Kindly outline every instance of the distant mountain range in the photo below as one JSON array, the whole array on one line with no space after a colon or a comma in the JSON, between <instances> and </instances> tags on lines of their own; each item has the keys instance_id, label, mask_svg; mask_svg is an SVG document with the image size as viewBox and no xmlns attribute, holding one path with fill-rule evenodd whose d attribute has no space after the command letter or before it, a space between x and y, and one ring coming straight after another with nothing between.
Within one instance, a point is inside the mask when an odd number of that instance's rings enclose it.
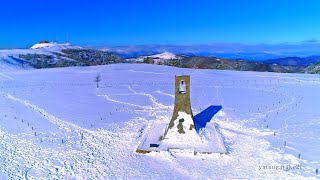
<instances>
[{"instance_id":1,"label":"distant mountain range","mask_svg":"<svg viewBox=\"0 0 320 180\"><path fill-rule=\"evenodd\" d=\"M311 56L307 57L286 57L284 58L270 59L263 62L269 63L281 65L286 66L298 66L307 67L315 63L320 62L320 56Z\"/></svg>"},{"instance_id":2,"label":"distant mountain range","mask_svg":"<svg viewBox=\"0 0 320 180\"><path fill-rule=\"evenodd\" d=\"M291 44L287 43L275 44L266 44L250 45L235 43L190 44L182 45L151 45L129 46L108 47L102 48L102 50L115 52L124 57L132 60L138 62L172 65L173 63L176 67L179 64L184 67L217 69L218 68L225 69L240 70L265 71L280 72L305 72L308 67L320 61L320 42L316 41L306 41L301 43ZM152 58L155 54L168 53L183 57L183 61L170 63L171 62L160 58ZM242 64L241 68L239 69L239 64ZM154 61L149 61L151 57ZM149 60L144 58L149 57Z\"/></svg>"},{"instance_id":3,"label":"distant mountain range","mask_svg":"<svg viewBox=\"0 0 320 180\"><path fill-rule=\"evenodd\" d=\"M282 58L280 62L283 64L276 64L277 60L273 58L272 62L260 62L244 60L232 60L223 58L202 56L189 56L173 55L171 52L170 58L158 58L163 57L162 54L159 54L147 56L142 56L135 58L130 58L126 60L134 63L146 63L151 64L166 65L186 68L203 69L212 69L229 70L250 71L273 72L289 73L304 72L306 67L298 65L296 62L295 65L289 65L291 61L286 63Z\"/></svg>"},{"instance_id":4,"label":"distant mountain range","mask_svg":"<svg viewBox=\"0 0 320 180\"><path fill-rule=\"evenodd\" d=\"M180 54L190 56L199 56L218 57L228 59L243 59L257 61L265 61L265 60L282 58L291 57L307 57L315 55L320 55L320 42L316 41L307 41L303 42L294 44L285 43L277 44L263 44L251 45L236 43L222 43L200 44L193 44L171 45L141 45L127 46L105 47L96 47L99 49L112 52L116 52L125 58L135 58L141 56L146 56L166 52L170 52L174 54Z\"/></svg>"},{"instance_id":5,"label":"distant mountain range","mask_svg":"<svg viewBox=\"0 0 320 180\"><path fill-rule=\"evenodd\" d=\"M186 68L207 69L235 70L244 71L257 71L270 72L293 73L320 73L320 56L314 56L298 57L294 56L286 57L274 58L256 61L252 56L251 59L247 59L239 58L242 56L235 56L238 58L231 59L221 56L213 57L208 55L204 56L195 55L191 53L187 54L176 54L172 52L164 51L162 53L148 54L141 56L126 59L120 55L118 50L116 53L112 52L108 49L101 50L85 48L68 44L44 43L40 43L35 45L30 49L0 50L0 67L15 67L26 68L30 67L37 68L49 68L73 66L83 66L102 65L118 63L143 63L163 65L173 66Z\"/></svg>"}]
</instances>

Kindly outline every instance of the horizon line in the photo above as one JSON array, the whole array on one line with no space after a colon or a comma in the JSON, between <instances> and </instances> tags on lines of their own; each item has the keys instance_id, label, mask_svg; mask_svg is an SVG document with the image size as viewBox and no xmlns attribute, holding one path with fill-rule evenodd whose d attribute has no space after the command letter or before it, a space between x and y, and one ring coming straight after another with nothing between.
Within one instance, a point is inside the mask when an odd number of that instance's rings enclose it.
<instances>
[{"instance_id":1,"label":"horizon line","mask_svg":"<svg viewBox=\"0 0 320 180\"><path fill-rule=\"evenodd\" d=\"M297 42L289 42L269 43L263 43L265 42L257 43L251 43L231 42L213 42L203 43L199 42L191 43L155 43L127 44L123 44L115 45L117 44L100 43L96 44L88 43L75 43L71 41L70 43L73 45L81 46L86 47L94 47L98 48L109 47L129 47L150 46L191 46L208 45L206 46L215 45L235 45L252 46L267 45L271 46L282 45L293 45L314 44L320 44L320 40L314 39L310 40L306 40ZM0 50L13 49L27 49L38 43L30 44L32 43L29 44L13 46L3 47L0 46ZM63 42L51 41L48 42L53 43L55 42L59 44L64 44Z\"/></svg>"}]
</instances>

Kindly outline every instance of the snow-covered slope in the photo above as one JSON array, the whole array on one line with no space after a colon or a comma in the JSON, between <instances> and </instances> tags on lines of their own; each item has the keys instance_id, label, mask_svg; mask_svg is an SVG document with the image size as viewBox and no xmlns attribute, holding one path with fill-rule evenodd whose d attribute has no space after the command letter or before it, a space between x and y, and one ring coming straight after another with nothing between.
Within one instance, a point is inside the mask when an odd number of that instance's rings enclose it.
<instances>
[{"instance_id":1,"label":"snow-covered slope","mask_svg":"<svg viewBox=\"0 0 320 180\"><path fill-rule=\"evenodd\" d=\"M69 43L64 44L52 43L39 43L34 45L29 49L34 49L38 50L55 52L57 51L59 52L64 49L82 49L82 48L78 46L74 46Z\"/></svg>"},{"instance_id":2,"label":"snow-covered slope","mask_svg":"<svg viewBox=\"0 0 320 180\"><path fill-rule=\"evenodd\" d=\"M33 49L48 48L53 46L56 44L52 43L39 43L34 45L30 48Z\"/></svg>"},{"instance_id":3,"label":"snow-covered slope","mask_svg":"<svg viewBox=\"0 0 320 180\"><path fill-rule=\"evenodd\" d=\"M85 179L244 179L290 179L317 178L314 171L319 168L320 158L319 150L320 116L318 94L320 86L320 79L318 75L264 73L184 69L152 65L119 64L106 66L9 71L5 72L0 70L0 179L70 179L74 178ZM173 111L174 96L174 75L189 74L191 78L191 101L194 115L205 112L208 106L223 106L202 131L201 137L210 138L210 129L218 126L230 154L224 155L197 155L185 153L164 152L142 155L135 152L143 136L152 124L169 122ZM100 72L102 79L101 88L96 88L94 78Z\"/></svg>"},{"instance_id":4,"label":"snow-covered slope","mask_svg":"<svg viewBox=\"0 0 320 180\"><path fill-rule=\"evenodd\" d=\"M39 50L25 49L14 49L10 50L0 50L0 72L7 71L15 70L20 69L25 69L29 67L27 67L22 65L22 63L21 59L17 59L16 57L20 54L33 54L38 53L40 52ZM42 54L48 54L48 52L41 51L41 53Z\"/></svg>"},{"instance_id":5,"label":"snow-covered slope","mask_svg":"<svg viewBox=\"0 0 320 180\"><path fill-rule=\"evenodd\" d=\"M29 49L16 49L4 50L0 50L0 69L1 71L17 69L26 69L30 68L29 66L25 66L23 63L23 59L19 58L19 55L33 54L37 54L50 55L54 56L54 53L59 52L60 52L64 49L82 49L82 48L78 46L74 46L70 44L47 43L42 43L40 44L36 44Z\"/></svg>"},{"instance_id":6,"label":"snow-covered slope","mask_svg":"<svg viewBox=\"0 0 320 180\"><path fill-rule=\"evenodd\" d=\"M83 66L102 65L116 63L125 63L126 61L121 57L114 53L110 52L106 52L93 49L88 49L82 48L78 46L73 46L69 44L44 43L34 45L31 49L20 49L4 50L0 50L0 65L2 68L2 70L9 69L24 69L33 67L37 69L44 68L66 67L71 66Z\"/></svg>"},{"instance_id":7,"label":"snow-covered slope","mask_svg":"<svg viewBox=\"0 0 320 180\"><path fill-rule=\"evenodd\" d=\"M167 60L178 59L182 59L183 56L172 54L174 53L167 52L163 52L163 53L151 55L149 56L142 56L135 58L130 58L126 60L136 62L142 62L147 58L152 58L152 59L155 63L169 61Z\"/></svg>"},{"instance_id":8,"label":"snow-covered slope","mask_svg":"<svg viewBox=\"0 0 320 180\"><path fill-rule=\"evenodd\" d=\"M167 60L174 59L179 59L180 57L172 53L168 52L164 52L160 54L156 54L148 57L163 59Z\"/></svg>"}]
</instances>

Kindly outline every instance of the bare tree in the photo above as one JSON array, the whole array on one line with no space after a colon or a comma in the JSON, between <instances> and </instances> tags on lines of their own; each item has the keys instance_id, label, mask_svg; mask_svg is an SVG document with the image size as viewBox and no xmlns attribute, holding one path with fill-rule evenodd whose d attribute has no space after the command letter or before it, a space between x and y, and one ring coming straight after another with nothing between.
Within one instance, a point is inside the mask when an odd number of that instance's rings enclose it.
<instances>
[{"instance_id":1,"label":"bare tree","mask_svg":"<svg viewBox=\"0 0 320 180\"><path fill-rule=\"evenodd\" d=\"M99 88L99 83L101 80L101 76L99 72L95 78L95 81L97 85L97 88Z\"/></svg>"}]
</instances>

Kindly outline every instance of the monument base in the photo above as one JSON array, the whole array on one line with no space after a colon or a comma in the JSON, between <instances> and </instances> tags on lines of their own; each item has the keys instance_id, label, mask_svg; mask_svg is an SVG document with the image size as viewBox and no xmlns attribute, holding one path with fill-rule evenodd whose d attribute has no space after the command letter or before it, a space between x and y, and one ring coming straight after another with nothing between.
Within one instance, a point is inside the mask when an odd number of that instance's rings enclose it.
<instances>
[{"instance_id":1,"label":"monument base","mask_svg":"<svg viewBox=\"0 0 320 180\"><path fill-rule=\"evenodd\" d=\"M193 153L194 155L201 154L216 154L214 153L222 154L226 154L227 152L226 148L224 144L223 139L219 130L217 124L213 123L208 124L204 131L200 131L199 137L200 141L195 141L191 139L191 141L187 141L180 142L176 139L172 140L172 139L165 137L162 141L161 139L168 124L161 122L153 122L155 123L150 123L143 133L141 142L136 151L138 153L147 154L145 153L155 152L168 151L176 153Z\"/></svg>"}]
</instances>

